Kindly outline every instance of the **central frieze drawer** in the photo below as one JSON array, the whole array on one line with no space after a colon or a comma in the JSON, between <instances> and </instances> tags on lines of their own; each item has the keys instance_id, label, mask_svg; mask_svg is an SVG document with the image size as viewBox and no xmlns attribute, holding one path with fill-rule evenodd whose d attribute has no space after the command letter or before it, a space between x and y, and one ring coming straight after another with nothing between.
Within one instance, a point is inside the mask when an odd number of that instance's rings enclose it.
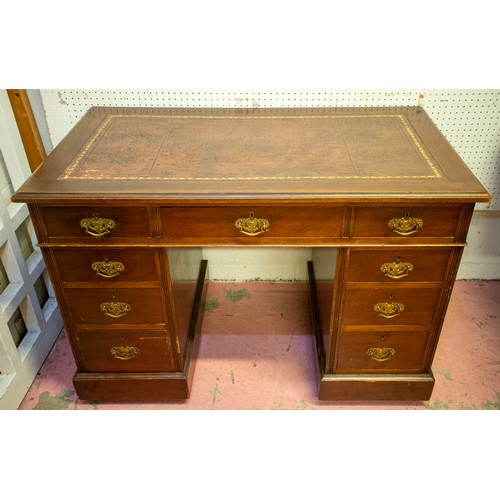
<instances>
[{"instance_id":1,"label":"central frieze drawer","mask_svg":"<svg viewBox=\"0 0 500 500\"><path fill-rule=\"evenodd\" d=\"M166 331L144 331L126 330L124 331L87 331L79 332L78 345L83 361L83 370L90 372L156 372L175 371L175 366L171 343Z\"/></svg>"},{"instance_id":2,"label":"central frieze drawer","mask_svg":"<svg viewBox=\"0 0 500 500\"><path fill-rule=\"evenodd\" d=\"M402 288L401 286L390 287L384 286L374 286L370 288L347 287L342 323L346 325L431 325L440 289L435 287Z\"/></svg>"},{"instance_id":3,"label":"central frieze drawer","mask_svg":"<svg viewBox=\"0 0 500 500\"><path fill-rule=\"evenodd\" d=\"M295 206L240 206L236 205L219 207L161 207L161 217L163 236L169 239L191 241L197 239L210 241L233 240L238 237L257 244L264 243L268 240L276 245L282 239L284 243L296 240L340 238L342 219L342 211L341 207Z\"/></svg>"},{"instance_id":4,"label":"central frieze drawer","mask_svg":"<svg viewBox=\"0 0 500 500\"><path fill-rule=\"evenodd\" d=\"M111 238L138 237L148 237L152 235L147 207L138 206L134 207L108 206L66 207L43 206L41 212L49 238L74 237L86 238L93 242Z\"/></svg>"},{"instance_id":5,"label":"central frieze drawer","mask_svg":"<svg viewBox=\"0 0 500 500\"><path fill-rule=\"evenodd\" d=\"M139 324L165 324L163 297L160 289L152 288L118 288L114 289L104 288L69 288L64 291L75 324L100 324L104 325Z\"/></svg>"},{"instance_id":6,"label":"central frieze drawer","mask_svg":"<svg viewBox=\"0 0 500 500\"><path fill-rule=\"evenodd\" d=\"M84 249L66 248L53 250L63 282L91 282L102 283L136 281L159 281L160 277L157 262L156 251L152 249L128 249L106 248L101 247L97 249Z\"/></svg>"},{"instance_id":7,"label":"central frieze drawer","mask_svg":"<svg viewBox=\"0 0 500 500\"><path fill-rule=\"evenodd\" d=\"M414 239L427 237L438 238L454 238L461 209L460 205L436 206L409 206L369 207L357 207L355 211L353 237L373 237L410 238Z\"/></svg>"}]
</instances>

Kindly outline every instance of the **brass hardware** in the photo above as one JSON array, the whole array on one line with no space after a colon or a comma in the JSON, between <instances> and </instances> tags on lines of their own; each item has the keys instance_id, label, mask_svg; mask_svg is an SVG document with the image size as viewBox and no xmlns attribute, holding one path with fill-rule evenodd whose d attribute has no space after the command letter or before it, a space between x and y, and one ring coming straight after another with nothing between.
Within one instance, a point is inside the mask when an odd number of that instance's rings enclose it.
<instances>
[{"instance_id":1,"label":"brass hardware","mask_svg":"<svg viewBox=\"0 0 500 500\"><path fill-rule=\"evenodd\" d=\"M104 314L113 318L118 318L123 316L130 312L132 308L128 303L118 302L106 302L100 304L100 310L104 312Z\"/></svg>"},{"instance_id":2,"label":"brass hardware","mask_svg":"<svg viewBox=\"0 0 500 500\"><path fill-rule=\"evenodd\" d=\"M93 236L97 237L101 237L109 233L115 227L115 223L112 219L104 218L99 218L96 213L92 218L86 218L80 220L80 224L81 228L85 230L85 232Z\"/></svg>"},{"instance_id":3,"label":"brass hardware","mask_svg":"<svg viewBox=\"0 0 500 500\"><path fill-rule=\"evenodd\" d=\"M95 271L97 275L101 276L105 278L111 278L119 275L125 268L124 264L120 262L104 261L99 261L92 263L91 267L93 271Z\"/></svg>"},{"instance_id":4,"label":"brass hardware","mask_svg":"<svg viewBox=\"0 0 500 500\"><path fill-rule=\"evenodd\" d=\"M235 221L235 227L242 233L249 236L255 236L264 232L268 231L270 224L268 220L259 218L255 218L252 212L248 218L240 218Z\"/></svg>"},{"instance_id":5,"label":"brass hardware","mask_svg":"<svg viewBox=\"0 0 500 500\"><path fill-rule=\"evenodd\" d=\"M412 218L407 216L400 218L394 218L389 221L388 225L391 230L396 233L404 236L413 234L423 227L423 223L422 219L418 218Z\"/></svg>"},{"instance_id":6,"label":"brass hardware","mask_svg":"<svg viewBox=\"0 0 500 500\"><path fill-rule=\"evenodd\" d=\"M386 276L395 279L399 279L408 276L412 272L414 267L413 264L404 262L395 262L391 263L384 263L380 268L381 272Z\"/></svg>"},{"instance_id":7,"label":"brass hardware","mask_svg":"<svg viewBox=\"0 0 500 500\"><path fill-rule=\"evenodd\" d=\"M393 303L379 303L375 304L374 309L379 315L385 318L392 318L398 315L404 311L406 307L401 303L395 302Z\"/></svg>"},{"instance_id":8,"label":"brass hardware","mask_svg":"<svg viewBox=\"0 0 500 500\"><path fill-rule=\"evenodd\" d=\"M366 350L366 355L374 360L382 362L382 361L386 361L392 358L396 352L394 348L388 347L381 348L377 347L373 347Z\"/></svg>"},{"instance_id":9,"label":"brass hardware","mask_svg":"<svg viewBox=\"0 0 500 500\"><path fill-rule=\"evenodd\" d=\"M139 348L131 346L119 346L113 347L110 351L113 356L118 359L123 360L127 360L133 358L137 356L139 352Z\"/></svg>"}]
</instances>

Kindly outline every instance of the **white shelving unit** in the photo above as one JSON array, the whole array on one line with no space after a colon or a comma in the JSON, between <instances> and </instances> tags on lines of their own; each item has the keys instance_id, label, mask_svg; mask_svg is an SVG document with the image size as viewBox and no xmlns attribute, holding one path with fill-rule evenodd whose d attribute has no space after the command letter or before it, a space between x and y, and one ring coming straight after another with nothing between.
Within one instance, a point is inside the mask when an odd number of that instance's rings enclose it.
<instances>
[{"instance_id":1,"label":"white shelving unit","mask_svg":"<svg viewBox=\"0 0 500 500\"><path fill-rule=\"evenodd\" d=\"M30 174L28 163L6 91L1 89L0 94L0 293L0 409L17 409L58 336L63 325L52 287L40 251L36 245L37 241L26 205L11 203L11 196Z\"/></svg>"}]
</instances>

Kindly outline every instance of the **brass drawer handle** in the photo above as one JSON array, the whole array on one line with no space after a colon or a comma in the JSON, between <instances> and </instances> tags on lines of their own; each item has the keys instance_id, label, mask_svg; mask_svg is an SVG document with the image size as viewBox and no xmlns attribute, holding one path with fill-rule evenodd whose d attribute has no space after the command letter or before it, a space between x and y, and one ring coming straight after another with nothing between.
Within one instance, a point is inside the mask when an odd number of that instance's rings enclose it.
<instances>
[{"instance_id":1,"label":"brass drawer handle","mask_svg":"<svg viewBox=\"0 0 500 500\"><path fill-rule=\"evenodd\" d=\"M118 302L106 302L100 304L100 309L104 314L113 318L118 318L123 316L130 312L132 308L128 303Z\"/></svg>"},{"instance_id":2,"label":"brass drawer handle","mask_svg":"<svg viewBox=\"0 0 500 500\"><path fill-rule=\"evenodd\" d=\"M382 361L386 361L392 358L396 352L394 348L390 347L378 348L380 347L373 347L366 350L366 355L374 360L382 362Z\"/></svg>"},{"instance_id":3,"label":"brass drawer handle","mask_svg":"<svg viewBox=\"0 0 500 500\"><path fill-rule=\"evenodd\" d=\"M113 356L118 359L123 360L127 360L133 358L137 356L139 352L139 348L132 346L119 346L113 347L110 351Z\"/></svg>"},{"instance_id":4,"label":"brass drawer handle","mask_svg":"<svg viewBox=\"0 0 500 500\"><path fill-rule=\"evenodd\" d=\"M389 221L388 225L391 230L396 233L404 236L413 234L423 227L423 223L422 219L405 216L401 218L394 218Z\"/></svg>"},{"instance_id":5,"label":"brass drawer handle","mask_svg":"<svg viewBox=\"0 0 500 500\"><path fill-rule=\"evenodd\" d=\"M249 236L255 236L263 233L269 230L270 224L267 219L259 218L255 218L253 213L250 213L248 218L240 218L235 221L235 227L242 233Z\"/></svg>"},{"instance_id":6,"label":"brass drawer handle","mask_svg":"<svg viewBox=\"0 0 500 500\"><path fill-rule=\"evenodd\" d=\"M393 318L397 316L405 310L405 306L402 303L394 302L392 303L379 303L375 304L374 309L379 315L385 318Z\"/></svg>"},{"instance_id":7,"label":"brass drawer handle","mask_svg":"<svg viewBox=\"0 0 500 500\"><path fill-rule=\"evenodd\" d=\"M105 278L111 278L117 276L126 269L122 262L103 261L92 262L91 268L98 275Z\"/></svg>"},{"instance_id":8,"label":"brass drawer handle","mask_svg":"<svg viewBox=\"0 0 500 500\"><path fill-rule=\"evenodd\" d=\"M403 278L407 276L412 272L414 267L413 264L406 262L393 262L391 263L384 263L380 268L381 272L386 276L395 279L399 279Z\"/></svg>"},{"instance_id":9,"label":"brass drawer handle","mask_svg":"<svg viewBox=\"0 0 500 500\"><path fill-rule=\"evenodd\" d=\"M106 218L99 218L96 213L92 218L85 218L80 220L80 224L81 228L85 230L86 233L96 237L101 237L109 233L115 227L115 223L112 219Z\"/></svg>"}]
</instances>

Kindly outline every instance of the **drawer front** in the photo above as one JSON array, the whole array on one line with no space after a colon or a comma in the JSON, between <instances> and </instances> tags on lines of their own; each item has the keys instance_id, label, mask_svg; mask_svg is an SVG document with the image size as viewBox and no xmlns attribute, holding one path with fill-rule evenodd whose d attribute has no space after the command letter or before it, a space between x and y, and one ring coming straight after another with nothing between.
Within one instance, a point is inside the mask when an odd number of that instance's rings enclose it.
<instances>
[{"instance_id":1,"label":"drawer front","mask_svg":"<svg viewBox=\"0 0 500 500\"><path fill-rule=\"evenodd\" d=\"M454 238L461 209L460 205L445 205L436 207L422 206L363 207L356 207L353 233L353 237L389 237L398 239L427 237L438 238Z\"/></svg>"},{"instance_id":2,"label":"drawer front","mask_svg":"<svg viewBox=\"0 0 500 500\"><path fill-rule=\"evenodd\" d=\"M101 332L89 331L79 332L78 344L83 362L83 370L90 372L168 372L175 371L174 358L170 339L165 331L132 331L107 331Z\"/></svg>"},{"instance_id":3,"label":"drawer front","mask_svg":"<svg viewBox=\"0 0 500 500\"><path fill-rule=\"evenodd\" d=\"M338 207L329 207L305 206L301 207L273 206L226 206L222 207L161 207L161 217L163 236L173 240L190 240L194 238L211 241L229 240L233 241L240 238L247 242L261 244L267 242L271 244L279 243L280 239L293 240L306 240L310 238L340 238L342 218L342 209Z\"/></svg>"},{"instance_id":4,"label":"drawer front","mask_svg":"<svg viewBox=\"0 0 500 500\"><path fill-rule=\"evenodd\" d=\"M144 207L88 206L90 207L41 207L41 211L47 230L49 238L74 237L80 237L95 241L112 238L137 237L146 237L151 236L151 231L148 213L148 209Z\"/></svg>"},{"instance_id":5,"label":"drawer front","mask_svg":"<svg viewBox=\"0 0 500 500\"><path fill-rule=\"evenodd\" d=\"M155 250L149 249L128 249L100 248L98 249L57 249L53 251L63 282L90 282L103 283L141 281L153 281L158 282L160 278Z\"/></svg>"},{"instance_id":6,"label":"drawer front","mask_svg":"<svg viewBox=\"0 0 500 500\"><path fill-rule=\"evenodd\" d=\"M342 323L346 325L431 325L440 290L439 288L412 288L390 287L353 288L347 287Z\"/></svg>"},{"instance_id":7,"label":"drawer front","mask_svg":"<svg viewBox=\"0 0 500 500\"><path fill-rule=\"evenodd\" d=\"M431 248L419 250L408 248L401 248L393 250L363 250L351 249L347 278L347 282L390 282L394 283L411 282L442 282L450 253L450 249L435 249Z\"/></svg>"},{"instance_id":8,"label":"drawer front","mask_svg":"<svg viewBox=\"0 0 500 500\"><path fill-rule=\"evenodd\" d=\"M341 333L339 343L336 373L417 373L423 369L423 359L428 337L428 331L378 332L350 332Z\"/></svg>"},{"instance_id":9,"label":"drawer front","mask_svg":"<svg viewBox=\"0 0 500 500\"><path fill-rule=\"evenodd\" d=\"M101 325L143 324L147 325L158 324L165 324L162 295L160 289L139 288L135 289L123 288L110 289L90 288L67 288L65 292L68 306L75 324L97 324Z\"/></svg>"}]
</instances>

